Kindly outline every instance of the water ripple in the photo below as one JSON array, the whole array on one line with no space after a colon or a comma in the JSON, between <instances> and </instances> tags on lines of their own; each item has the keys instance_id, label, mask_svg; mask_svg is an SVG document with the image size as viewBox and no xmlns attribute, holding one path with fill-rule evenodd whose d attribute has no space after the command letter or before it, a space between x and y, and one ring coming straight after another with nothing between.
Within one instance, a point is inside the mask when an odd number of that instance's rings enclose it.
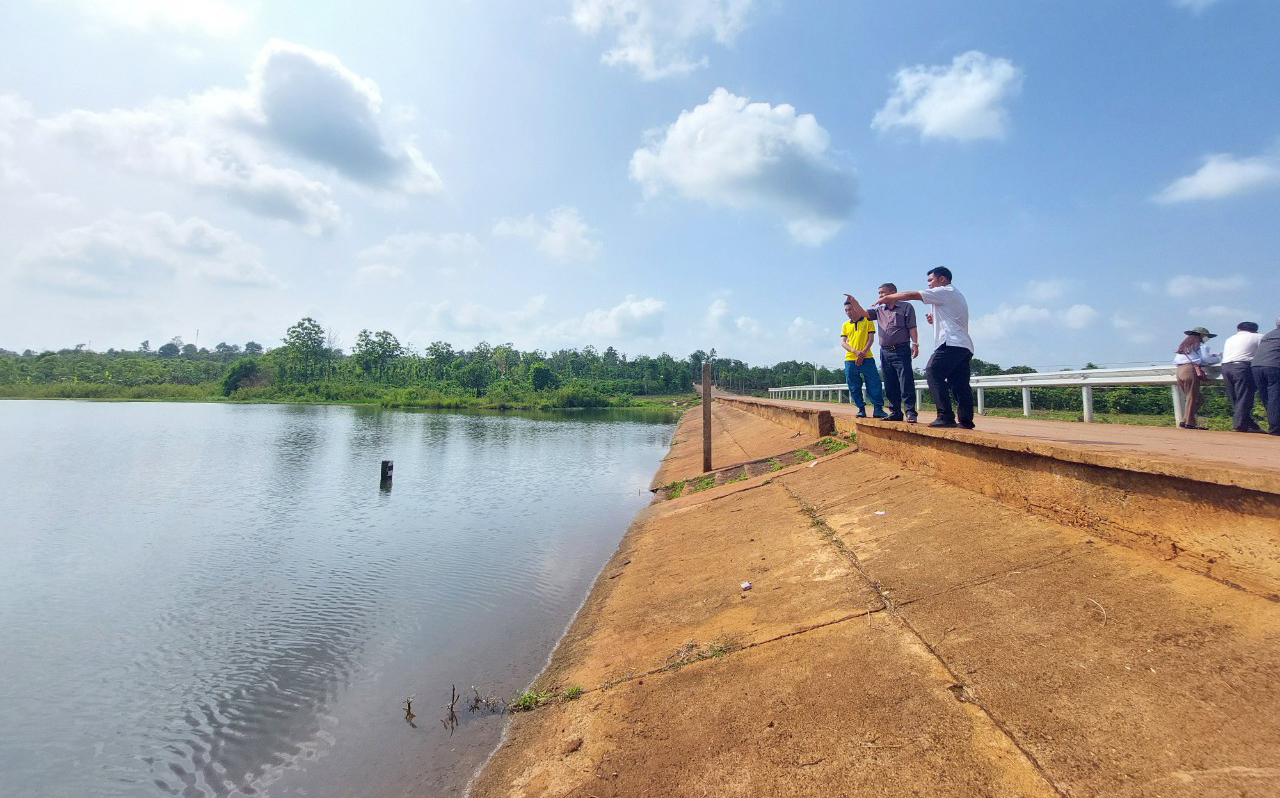
<instances>
[{"instance_id":1,"label":"water ripple","mask_svg":"<svg viewBox=\"0 0 1280 798\"><path fill-rule=\"evenodd\" d=\"M0 761L8 795L147 796L352 795L414 761L445 777L452 757L496 733L496 724L470 726L453 744L424 726L415 731L394 716L404 695L484 682L499 694L527 684L645 496L617 486L646 483L666 447L670 427L599 421L587 414L555 422L518 416L392 413L341 408L251 407L10 402L0 408L0 437L14 455L0 462L0 516L14 521L0 532L0 618L6 637L0 660ZM377 490L377 463L395 458L397 479L389 494ZM74 496L34 477L57 464Z\"/></svg>"}]
</instances>

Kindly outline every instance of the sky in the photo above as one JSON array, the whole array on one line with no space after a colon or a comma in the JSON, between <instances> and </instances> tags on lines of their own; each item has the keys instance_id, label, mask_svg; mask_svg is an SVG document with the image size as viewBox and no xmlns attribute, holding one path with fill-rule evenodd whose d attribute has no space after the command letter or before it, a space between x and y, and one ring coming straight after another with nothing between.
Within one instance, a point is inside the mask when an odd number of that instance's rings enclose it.
<instances>
[{"instance_id":1,"label":"sky","mask_svg":"<svg viewBox=\"0 0 1280 798\"><path fill-rule=\"evenodd\" d=\"M361 329L388 330L417 351L438 340L466 349L481 341L528 350L611 346L632 356L709 350L759 366L792 359L839 366L843 292L869 300L882 282L923 289L928 268L948 266L968 301L977 358L1039 369L1168 362L1185 329L1202 325L1225 338L1244 319L1269 329L1280 312L1280 8L1276 0L592 0L267 3L263 0L4 0L0 15L0 348L137 348L143 340L278 345L290 325L310 315L349 348Z\"/></svg>"}]
</instances>

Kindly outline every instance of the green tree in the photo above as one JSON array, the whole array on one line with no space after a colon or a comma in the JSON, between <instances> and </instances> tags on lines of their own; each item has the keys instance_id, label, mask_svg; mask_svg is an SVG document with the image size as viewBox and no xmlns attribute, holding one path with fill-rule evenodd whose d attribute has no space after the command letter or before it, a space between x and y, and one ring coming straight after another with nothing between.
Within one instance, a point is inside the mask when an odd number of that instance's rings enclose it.
<instances>
[{"instance_id":1,"label":"green tree","mask_svg":"<svg viewBox=\"0 0 1280 798\"><path fill-rule=\"evenodd\" d=\"M324 367L331 355L325 330L317 321L310 317L305 317L287 330L284 340L283 361L287 376L290 380L306 384L316 380L323 376Z\"/></svg>"},{"instance_id":2,"label":"green tree","mask_svg":"<svg viewBox=\"0 0 1280 798\"><path fill-rule=\"evenodd\" d=\"M259 373L259 365L256 359L248 357L243 357L234 362L228 369L223 381L223 396L229 396L244 385L255 381Z\"/></svg>"},{"instance_id":3,"label":"green tree","mask_svg":"<svg viewBox=\"0 0 1280 798\"><path fill-rule=\"evenodd\" d=\"M533 389L537 391L555 390L560 387L561 382L558 376L544 363L534 363L530 370L530 377Z\"/></svg>"}]
</instances>

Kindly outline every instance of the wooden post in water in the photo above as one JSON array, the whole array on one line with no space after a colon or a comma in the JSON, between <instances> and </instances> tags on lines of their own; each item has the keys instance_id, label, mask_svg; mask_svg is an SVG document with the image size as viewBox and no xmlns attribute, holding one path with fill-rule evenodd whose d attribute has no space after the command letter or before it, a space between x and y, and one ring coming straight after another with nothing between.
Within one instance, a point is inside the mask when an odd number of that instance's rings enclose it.
<instances>
[{"instance_id":1,"label":"wooden post in water","mask_svg":"<svg viewBox=\"0 0 1280 798\"><path fill-rule=\"evenodd\" d=\"M393 479L394 462L392 460L383 460L381 463L381 474L380 481L385 484Z\"/></svg>"},{"instance_id":2,"label":"wooden post in water","mask_svg":"<svg viewBox=\"0 0 1280 798\"><path fill-rule=\"evenodd\" d=\"M703 469L704 473L712 470L711 442L711 364L704 362L702 366L703 441Z\"/></svg>"}]
</instances>

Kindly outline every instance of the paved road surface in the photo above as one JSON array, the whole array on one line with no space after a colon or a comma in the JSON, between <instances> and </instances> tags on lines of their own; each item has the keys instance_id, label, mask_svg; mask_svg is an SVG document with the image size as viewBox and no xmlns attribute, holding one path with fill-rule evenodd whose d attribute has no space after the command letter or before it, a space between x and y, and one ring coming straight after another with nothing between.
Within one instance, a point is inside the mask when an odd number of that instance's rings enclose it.
<instances>
[{"instance_id":1,"label":"paved road surface","mask_svg":"<svg viewBox=\"0 0 1280 798\"><path fill-rule=\"evenodd\" d=\"M1219 431L1186 430L1174 427L1159 427L1053 421L979 416L974 420L979 430L1052 442L1074 444L1093 451L1118 453L1126 451L1165 457L1184 457L1280 472L1280 436ZM856 406L814 401L758 399L758 401L786 406L827 409L837 416L849 417L856 413ZM934 418L933 412L923 412L919 423L926 424Z\"/></svg>"}]
</instances>

